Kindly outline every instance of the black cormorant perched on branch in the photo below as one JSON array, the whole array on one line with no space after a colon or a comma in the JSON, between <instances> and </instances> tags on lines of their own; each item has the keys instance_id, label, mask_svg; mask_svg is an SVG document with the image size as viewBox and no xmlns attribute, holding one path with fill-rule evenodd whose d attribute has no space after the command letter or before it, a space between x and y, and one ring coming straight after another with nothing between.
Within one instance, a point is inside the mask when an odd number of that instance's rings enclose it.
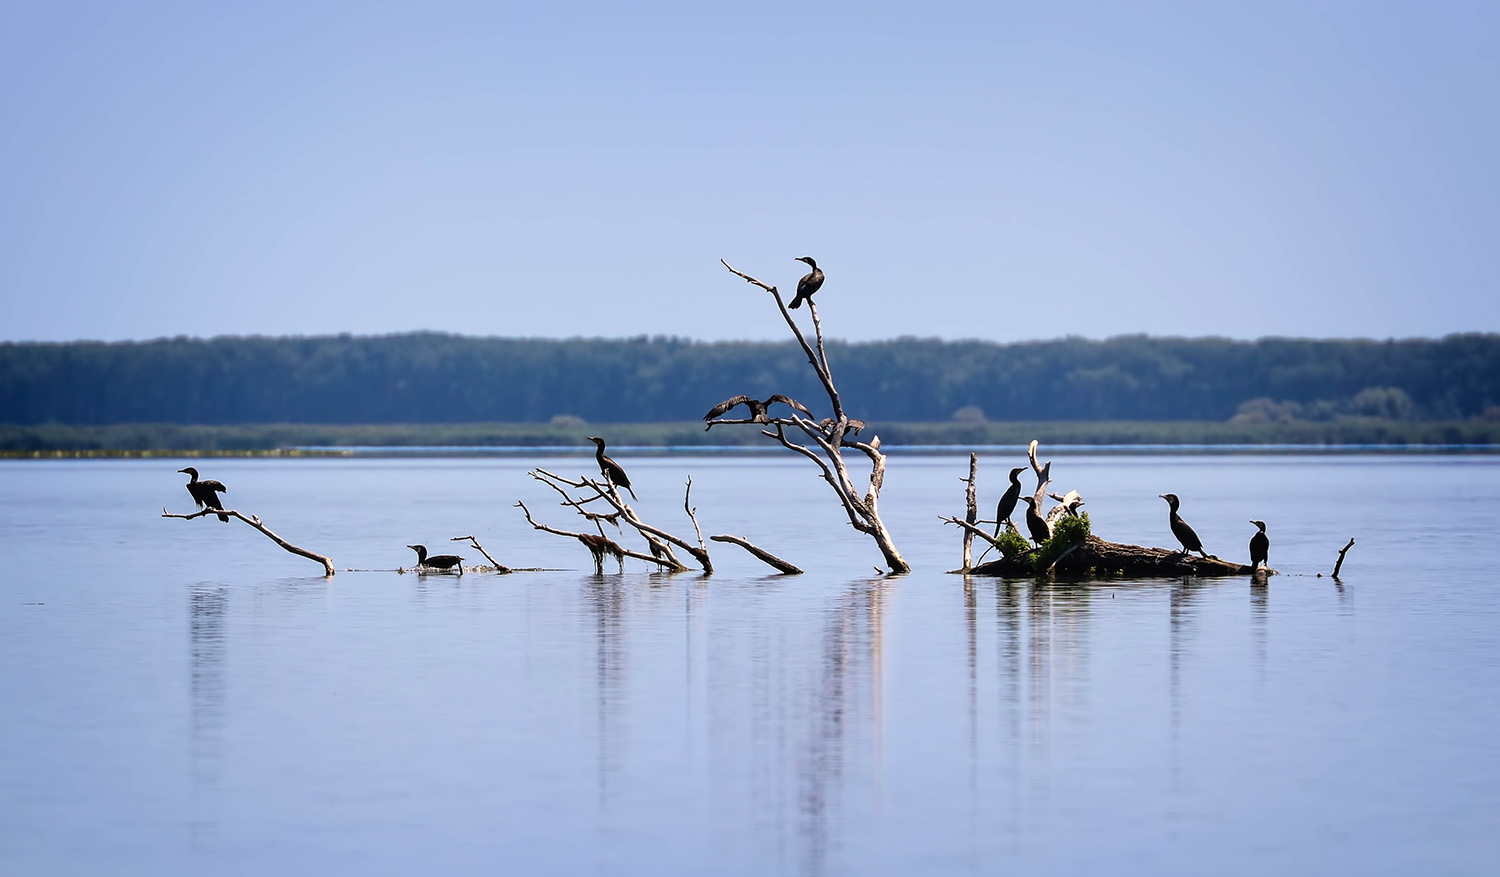
<instances>
[{"instance_id":1,"label":"black cormorant perched on branch","mask_svg":"<svg viewBox=\"0 0 1500 877\"><path fill-rule=\"evenodd\" d=\"M223 509L223 505L216 493L227 492L225 485L216 480L199 480L199 474L195 467L187 467L176 471L190 475L190 480L185 486L199 508ZM219 520L226 523L230 520L229 516L220 514Z\"/></svg>"},{"instance_id":2,"label":"black cormorant perched on branch","mask_svg":"<svg viewBox=\"0 0 1500 877\"><path fill-rule=\"evenodd\" d=\"M704 415L703 420L709 422L724 415L738 405L744 404L749 408L752 420L762 423L768 423L770 419L767 413L768 405L776 403L783 403L810 417L811 413L804 405L782 394L773 394L764 401L759 401L748 396L741 394L725 400L717 405Z\"/></svg>"},{"instance_id":3,"label":"black cormorant perched on branch","mask_svg":"<svg viewBox=\"0 0 1500 877\"><path fill-rule=\"evenodd\" d=\"M810 300L814 293L818 291L824 281L824 274L817 266L813 258L809 257L798 257L796 261L803 261L812 268L811 272L804 276L799 281L796 294L789 306L792 309L798 309L804 300Z\"/></svg>"},{"instance_id":4,"label":"black cormorant perched on branch","mask_svg":"<svg viewBox=\"0 0 1500 877\"><path fill-rule=\"evenodd\" d=\"M446 570L457 567L460 575L463 573L461 556L453 555L440 555L428 556L426 546L418 544L406 546L416 552L418 556L418 567L425 567Z\"/></svg>"},{"instance_id":5,"label":"black cormorant perched on branch","mask_svg":"<svg viewBox=\"0 0 1500 877\"><path fill-rule=\"evenodd\" d=\"M618 487L624 487L631 495L633 499L638 499L631 488L630 481L623 468L616 462L604 454L606 444L604 438L591 436L587 438L596 444L596 459L602 473L609 482Z\"/></svg>"},{"instance_id":6,"label":"black cormorant perched on branch","mask_svg":"<svg viewBox=\"0 0 1500 877\"><path fill-rule=\"evenodd\" d=\"M1011 519L1020 496L1021 488L1019 474L1027 469L1024 467L1018 467L1011 470L1009 475L1010 485L997 504L995 535L998 537L1005 523Z\"/></svg>"},{"instance_id":7,"label":"black cormorant perched on branch","mask_svg":"<svg viewBox=\"0 0 1500 877\"><path fill-rule=\"evenodd\" d=\"M1268 565L1269 540L1266 531L1266 524L1262 521L1249 521L1258 528L1258 532L1250 538L1249 547L1252 569L1262 564Z\"/></svg>"},{"instance_id":8,"label":"black cormorant perched on branch","mask_svg":"<svg viewBox=\"0 0 1500 877\"><path fill-rule=\"evenodd\" d=\"M1169 493L1159 496L1167 501L1170 509L1169 516L1169 524L1174 537L1183 545L1183 555L1196 551L1204 557L1208 556L1203 549L1201 541L1193 529L1178 515L1179 499L1175 494Z\"/></svg>"},{"instance_id":9,"label":"black cormorant perched on branch","mask_svg":"<svg viewBox=\"0 0 1500 877\"><path fill-rule=\"evenodd\" d=\"M1027 504L1027 509L1025 517L1028 530L1033 541L1039 546L1045 543L1051 537L1051 531L1045 519L1038 511L1035 498L1031 496L1023 496L1019 499Z\"/></svg>"}]
</instances>

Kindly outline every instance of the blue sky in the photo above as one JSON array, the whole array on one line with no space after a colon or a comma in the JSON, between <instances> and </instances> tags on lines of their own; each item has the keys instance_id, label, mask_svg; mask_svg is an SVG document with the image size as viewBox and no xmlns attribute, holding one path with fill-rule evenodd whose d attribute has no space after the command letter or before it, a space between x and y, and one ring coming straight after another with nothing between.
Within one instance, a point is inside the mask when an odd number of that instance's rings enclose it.
<instances>
[{"instance_id":1,"label":"blue sky","mask_svg":"<svg viewBox=\"0 0 1500 877\"><path fill-rule=\"evenodd\" d=\"M718 258L789 289L812 254L829 275L818 300L830 335L859 340L911 335L1004 340L1127 334L1402 337L1500 329L1500 3L1469 3L625 4L382 4L18 3L0 9L0 340L136 339L175 335L377 333L424 329L507 336L679 335L705 339L785 337L785 328L756 291L724 272Z\"/></svg>"}]
</instances>

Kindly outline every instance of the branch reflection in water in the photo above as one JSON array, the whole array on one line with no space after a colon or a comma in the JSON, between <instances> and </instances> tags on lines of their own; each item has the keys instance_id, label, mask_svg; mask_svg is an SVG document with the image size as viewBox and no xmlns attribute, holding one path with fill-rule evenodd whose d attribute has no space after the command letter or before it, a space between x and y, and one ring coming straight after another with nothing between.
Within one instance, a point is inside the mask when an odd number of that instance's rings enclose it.
<instances>
[{"instance_id":1,"label":"branch reflection in water","mask_svg":"<svg viewBox=\"0 0 1500 877\"><path fill-rule=\"evenodd\" d=\"M194 843L208 839L214 826L213 804L219 797L224 754L225 709L227 688L225 662L225 626L228 604L228 592L224 586L200 585L189 592L189 683L191 714L190 765L194 815L190 824Z\"/></svg>"}]
</instances>

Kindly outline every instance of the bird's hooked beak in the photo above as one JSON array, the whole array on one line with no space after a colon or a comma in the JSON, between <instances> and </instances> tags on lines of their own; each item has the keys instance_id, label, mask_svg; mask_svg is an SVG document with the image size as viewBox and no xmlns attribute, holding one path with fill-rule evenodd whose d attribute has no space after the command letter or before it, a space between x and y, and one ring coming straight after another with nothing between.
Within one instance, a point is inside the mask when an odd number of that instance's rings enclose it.
<instances>
[{"instance_id":1,"label":"bird's hooked beak","mask_svg":"<svg viewBox=\"0 0 1500 877\"><path fill-rule=\"evenodd\" d=\"M1159 495L1159 498L1163 498L1165 500L1168 498L1167 495Z\"/></svg>"},{"instance_id":2,"label":"bird's hooked beak","mask_svg":"<svg viewBox=\"0 0 1500 877\"><path fill-rule=\"evenodd\" d=\"M185 468L177 470L178 473L187 474L191 474L189 468Z\"/></svg>"}]
</instances>

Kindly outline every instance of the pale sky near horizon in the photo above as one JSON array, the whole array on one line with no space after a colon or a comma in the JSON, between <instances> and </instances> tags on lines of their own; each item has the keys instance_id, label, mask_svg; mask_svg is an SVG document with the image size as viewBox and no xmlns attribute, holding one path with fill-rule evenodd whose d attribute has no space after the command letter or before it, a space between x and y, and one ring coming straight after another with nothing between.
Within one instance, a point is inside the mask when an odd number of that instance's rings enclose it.
<instances>
[{"instance_id":1,"label":"pale sky near horizon","mask_svg":"<svg viewBox=\"0 0 1500 877\"><path fill-rule=\"evenodd\" d=\"M175 335L381 333L426 329L499 336L683 336L702 339L784 339L787 331L761 294L721 268L719 258L789 291L812 254L829 275L818 301L830 336L860 340L908 335L1008 340L1146 332L1161 335L1414 337L1500 329L1500 4L1492 3L655 3L10 3L0 14L0 340L141 339Z\"/></svg>"}]
</instances>

